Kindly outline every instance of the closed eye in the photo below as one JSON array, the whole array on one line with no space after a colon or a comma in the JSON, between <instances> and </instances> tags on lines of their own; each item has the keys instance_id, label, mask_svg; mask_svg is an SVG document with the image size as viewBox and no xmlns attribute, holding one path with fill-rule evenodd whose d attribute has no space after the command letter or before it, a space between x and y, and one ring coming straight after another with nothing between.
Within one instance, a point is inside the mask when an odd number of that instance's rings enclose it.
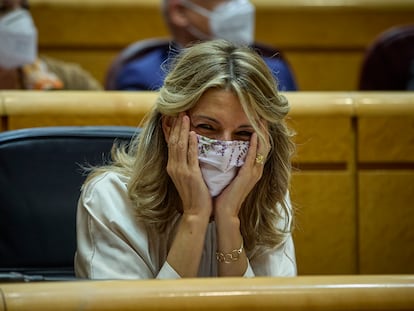
<instances>
[{"instance_id":1,"label":"closed eye","mask_svg":"<svg viewBox=\"0 0 414 311\"><path fill-rule=\"evenodd\" d=\"M196 127L196 128L201 129L210 130L214 130L213 126L212 126L208 124L198 124Z\"/></svg>"},{"instance_id":2,"label":"closed eye","mask_svg":"<svg viewBox=\"0 0 414 311\"><path fill-rule=\"evenodd\" d=\"M250 138L252 136L253 132L247 131L240 131L235 134L239 137Z\"/></svg>"}]
</instances>

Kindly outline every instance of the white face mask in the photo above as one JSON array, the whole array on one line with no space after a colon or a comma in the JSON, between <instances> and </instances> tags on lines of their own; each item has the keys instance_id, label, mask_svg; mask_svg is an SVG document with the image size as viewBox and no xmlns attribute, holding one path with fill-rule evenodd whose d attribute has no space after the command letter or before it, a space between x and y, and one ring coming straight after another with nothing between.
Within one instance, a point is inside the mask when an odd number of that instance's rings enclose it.
<instances>
[{"instance_id":1,"label":"white face mask","mask_svg":"<svg viewBox=\"0 0 414 311\"><path fill-rule=\"evenodd\" d=\"M197 29L194 26L189 29L196 37L202 40L215 39L224 39L236 43L245 44L249 45L253 43L254 39L255 9L253 5L247 0L231 0L217 6L211 11L194 3L189 0L182 0L182 3L188 8L208 18L210 29L212 36L206 34Z\"/></svg>"},{"instance_id":2,"label":"white face mask","mask_svg":"<svg viewBox=\"0 0 414 311\"><path fill-rule=\"evenodd\" d=\"M237 173L239 167L243 166L249 147L249 141L223 141L211 139L197 134L198 140L198 144L199 156L198 154L199 163L204 180L209 188L210 194L214 197L220 194L225 187L233 180Z\"/></svg>"},{"instance_id":3,"label":"white face mask","mask_svg":"<svg viewBox=\"0 0 414 311\"><path fill-rule=\"evenodd\" d=\"M34 25L31 15L24 9L16 9L5 15L0 18L0 67L7 69L17 68L27 64L33 63L37 57L37 31Z\"/></svg>"}]
</instances>

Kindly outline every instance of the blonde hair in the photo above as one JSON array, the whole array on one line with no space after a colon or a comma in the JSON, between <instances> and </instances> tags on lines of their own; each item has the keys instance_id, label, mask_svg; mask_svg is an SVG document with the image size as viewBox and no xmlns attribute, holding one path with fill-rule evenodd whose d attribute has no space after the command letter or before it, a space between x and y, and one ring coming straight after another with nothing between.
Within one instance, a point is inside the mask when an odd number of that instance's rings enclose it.
<instances>
[{"instance_id":1,"label":"blonde hair","mask_svg":"<svg viewBox=\"0 0 414 311\"><path fill-rule=\"evenodd\" d=\"M112 166L95 169L93 175L103 171L114 170L129 177L128 189L130 198L136 207L136 216L148 226L164 233L170 222L177 216L182 208L181 200L175 187L166 170L168 150L162 127L162 116L174 116L195 106L202 95L209 89L214 88L230 90L236 94L250 122L257 133L260 141L264 142L266 135L265 130L270 138L271 148L262 177L248 196L240 211L241 229L246 249L251 251L257 247L272 248L277 246L285 240L286 236L291 230L291 212L285 200L291 176L291 158L294 148L290 133L283 120L289 110L288 100L277 92L277 85L270 71L260 56L249 47L235 45L223 40L213 40L197 44L182 51L173 64L161 88L155 105L148 115L140 133L129 148L128 152L123 148L115 148L113 154L113 162ZM268 125L266 130L260 125L264 119Z\"/></svg>"}]
</instances>

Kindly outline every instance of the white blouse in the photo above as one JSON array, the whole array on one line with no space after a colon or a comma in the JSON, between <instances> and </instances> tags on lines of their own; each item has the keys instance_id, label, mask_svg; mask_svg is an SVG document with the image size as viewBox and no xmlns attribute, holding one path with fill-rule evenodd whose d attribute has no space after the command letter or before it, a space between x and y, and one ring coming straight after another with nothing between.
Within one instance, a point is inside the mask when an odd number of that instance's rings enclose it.
<instances>
[{"instance_id":1,"label":"white blouse","mask_svg":"<svg viewBox=\"0 0 414 311\"><path fill-rule=\"evenodd\" d=\"M75 272L77 277L93 279L145 279L156 278L165 279L180 278L179 274L170 266L166 260L180 217L176 217L167 231L163 234L147 230L143 223L139 221L134 213L134 207L127 194L127 178L112 172L108 172L96 177L83 189L78 203L77 218L77 250L75 256ZM245 277L264 276L296 276L296 262L293 242L291 234L279 248L249 258L248 267L244 275ZM199 277L210 277L217 276L216 243L216 236L215 223L211 222L208 227L198 274Z\"/></svg>"}]
</instances>

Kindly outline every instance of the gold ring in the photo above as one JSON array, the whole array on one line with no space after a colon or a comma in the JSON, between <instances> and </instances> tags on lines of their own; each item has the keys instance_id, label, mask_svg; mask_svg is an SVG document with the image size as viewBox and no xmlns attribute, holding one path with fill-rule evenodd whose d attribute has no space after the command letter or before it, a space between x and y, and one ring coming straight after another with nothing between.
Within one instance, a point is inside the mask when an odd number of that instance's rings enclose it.
<instances>
[{"instance_id":1,"label":"gold ring","mask_svg":"<svg viewBox=\"0 0 414 311\"><path fill-rule=\"evenodd\" d=\"M258 153L255 159L256 163L260 164L264 164L264 157L263 155Z\"/></svg>"}]
</instances>

